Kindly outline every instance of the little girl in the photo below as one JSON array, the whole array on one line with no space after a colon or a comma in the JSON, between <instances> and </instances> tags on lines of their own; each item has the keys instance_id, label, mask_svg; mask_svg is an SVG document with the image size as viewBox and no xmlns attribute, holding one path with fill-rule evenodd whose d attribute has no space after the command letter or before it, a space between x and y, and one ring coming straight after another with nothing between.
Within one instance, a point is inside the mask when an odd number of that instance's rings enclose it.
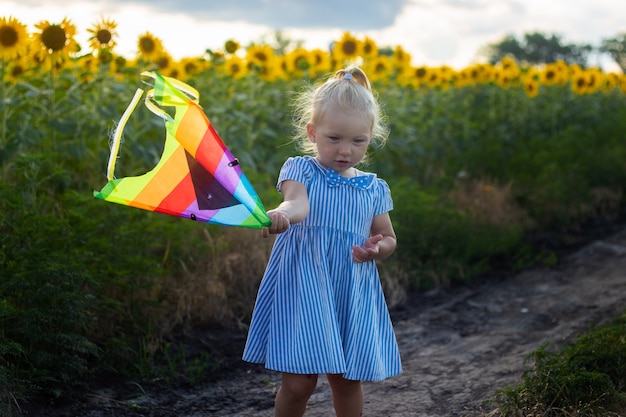
<instances>
[{"instance_id":1,"label":"little girl","mask_svg":"<svg viewBox=\"0 0 626 417\"><path fill-rule=\"evenodd\" d=\"M275 209L268 212L272 222L262 235L278 234L257 297L243 359L255 363L264 363L267 368L282 372L282 382L275 401L275 416L280 417L303 416L309 398L316 387L318 374L326 374L331 388L337 417L357 417L362 415L364 402L361 381L381 380L401 373L400 356L375 262L387 258L396 248L396 236L388 213L393 205L388 184L374 174L361 171L355 167L363 161L371 141L382 145L387 137L379 106L373 94L366 74L358 67L350 67L339 71L322 85L300 96L297 106L299 113L300 141L305 151L314 155L288 158L281 170L277 187L284 201Z\"/></svg>"}]
</instances>

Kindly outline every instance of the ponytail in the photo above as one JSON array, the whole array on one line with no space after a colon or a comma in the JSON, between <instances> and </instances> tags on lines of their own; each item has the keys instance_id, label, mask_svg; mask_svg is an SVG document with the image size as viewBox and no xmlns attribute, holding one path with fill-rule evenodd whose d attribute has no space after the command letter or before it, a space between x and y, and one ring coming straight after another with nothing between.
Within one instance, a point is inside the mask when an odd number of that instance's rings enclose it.
<instances>
[{"instance_id":1,"label":"ponytail","mask_svg":"<svg viewBox=\"0 0 626 417\"><path fill-rule=\"evenodd\" d=\"M368 91L372 92L371 85L367 76L362 69L356 66L351 66L344 69L341 69L335 72L333 79L344 79L351 80L366 88Z\"/></svg>"}]
</instances>

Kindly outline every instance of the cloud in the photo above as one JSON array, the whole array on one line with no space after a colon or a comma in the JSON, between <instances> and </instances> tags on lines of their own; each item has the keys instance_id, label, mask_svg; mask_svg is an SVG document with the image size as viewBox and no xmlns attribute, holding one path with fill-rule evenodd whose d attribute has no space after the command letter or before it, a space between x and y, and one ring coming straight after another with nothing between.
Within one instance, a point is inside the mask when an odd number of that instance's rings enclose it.
<instances>
[{"instance_id":1,"label":"cloud","mask_svg":"<svg viewBox=\"0 0 626 417\"><path fill-rule=\"evenodd\" d=\"M365 1L361 0L242 0L235 1L213 0L202 1L194 0L153 0L140 2L159 11L182 12L199 18L216 21L244 22L254 24L260 24L277 29L296 27L301 28L341 28L347 30L369 30L385 28L393 24L396 17L410 0ZM127 3L122 0L113 0L118 3Z\"/></svg>"},{"instance_id":2,"label":"cloud","mask_svg":"<svg viewBox=\"0 0 626 417\"><path fill-rule=\"evenodd\" d=\"M451 62L458 53L459 45L458 39L450 35L442 34L438 36L428 38L420 43L420 50L422 50L426 56L435 61L444 62Z\"/></svg>"}]
</instances>

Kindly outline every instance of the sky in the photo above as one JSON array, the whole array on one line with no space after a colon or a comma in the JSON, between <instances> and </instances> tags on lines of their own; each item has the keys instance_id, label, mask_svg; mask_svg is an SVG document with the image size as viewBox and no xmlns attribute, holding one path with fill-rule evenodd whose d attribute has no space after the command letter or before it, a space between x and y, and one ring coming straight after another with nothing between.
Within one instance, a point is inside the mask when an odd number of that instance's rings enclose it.
<instances>
[{"instance_id":1,"label":"sky","mask_svg":"<svg viewBox=\"0 0 626 417\"><path fill-rule=\"evenodd\" d=\"M13 16L28 26L29 31L35 31L34 25L43 20L58 24L66 17L77 27L77 41L86 49L89 28L103 17L117 22L118 42L116 52L128 57L136 56L138 37L148 31L161 40L166 50L176 59L202 55L206 49L221 49L227 39L234 39L244 46L252 42L271 42L279 29L285 38L303 41L306 48L326 48L347 31L360 38L368 35L380 47L401 45L411 56L413 65L448 65L458 69L480 61L476 55L483 46L502 40L505 35L512 35L521 40L524 34L535 31L558 35L563 43L586 43L597 47L602 40L626 32L626 1L620 0L395 0L375 1L351 0L135 0L1 0L0 17ZM589 64L600 66L606 71L619 71L609 56L592 55Z\"/></svg>"}]
</instances>

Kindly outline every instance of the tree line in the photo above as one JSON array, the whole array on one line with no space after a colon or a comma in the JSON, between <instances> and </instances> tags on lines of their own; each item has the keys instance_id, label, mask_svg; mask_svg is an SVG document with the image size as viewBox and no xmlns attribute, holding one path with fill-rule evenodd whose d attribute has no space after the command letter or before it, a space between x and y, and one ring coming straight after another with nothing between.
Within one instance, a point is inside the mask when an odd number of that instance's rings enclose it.
<instances>
[{"instance_id":1,"label":"tree line","mask_svg":"<svg viewBox=\"0 0 626 417\"><path fill-rule=\"evenodd\" d=\"M588 67L592 54L608 54L624 73L626 73L626 32L620 33L614 37L602 39L600 45L596 46L585 43L569 43L563 40L559 34L547 34L540 32L527 32L520 39L512 34L507 35L500 41L486 45L479 53L487 59L490 63L494 64L506 56L514 57L517 61L531 65L535 65L563 60L569 64L577 64L584 68Z\"/></svg>"}]
</instances>

